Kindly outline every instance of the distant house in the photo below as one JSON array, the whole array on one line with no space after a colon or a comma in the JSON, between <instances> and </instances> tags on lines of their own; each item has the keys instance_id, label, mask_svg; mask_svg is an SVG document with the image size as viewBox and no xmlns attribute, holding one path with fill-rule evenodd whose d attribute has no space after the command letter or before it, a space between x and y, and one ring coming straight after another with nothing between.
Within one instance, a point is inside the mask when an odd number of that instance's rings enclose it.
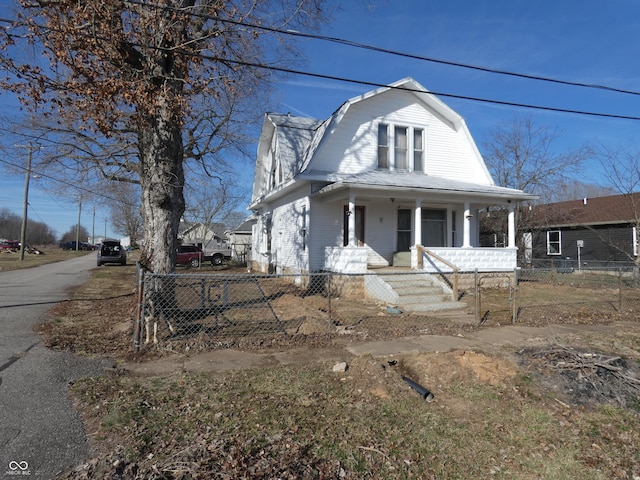
<instances>
[{"instance_id":1,"label":"distant house","mask_svg":"<svg viewBox=\"0 0 640 480\"><path fill-rule=\"evenodd\" d=\"M464 270L496 271L514 269L517 263L514 208L517 202L537 198L522 191L496 186L480 154L463 118L410 77L348 100L325 120L270 113L265 115L258 147L252 198L250 208L257 218L252 237L252 264L257 270L290 273L326 271L343 272L365 272L370 268L393 266L420 268L426 271L451 271L452 266ZM494 206L502 206L508 210L508 235L504 248L480 248L478 212Z\"/></svg>"},{"instance_id":2,"label":"distant house","mask_svg":"<svg viewBox=\"0 0 640 480\"><path fill-rule=\"evenodd\" d=\"M179 224L178 238L182 244L194 244L199 246L206 252L210 250L214 250L228 246L228 239L223 233L225 229L224 224L217 224L207 225L201 222L187 222L183 220Z\"/></svg>"},{"instance_id":3,"label":"distant house","mask_svg":"<svg viewBox=\"0 0 640 480\"><path fill-rule=\"evenodd\" d=\"M241 262L245 262L250 259L250 255L252 243L252 230L257 221L255 218L249 218L233 229L226 231L225 234L228 237L230 246L232 251L232 258L233 258Z\"/></svg>"},{"instance_id":4,"label":"distant house","mask_svg":"<svg viewBox=\"0 0 640 480\"><path fill-rule=\"evenodd\" d=\"M622 263L632 264L638 256L638 229L640 225L640 193L608 196L532 206L529 210L524 209L522 223L528 227L524 236L525 258L534 263L547 264L551 261L570 260L576 266L579 259L581 265L596 266L613 266Z\"/></svg>"}]
</instances>

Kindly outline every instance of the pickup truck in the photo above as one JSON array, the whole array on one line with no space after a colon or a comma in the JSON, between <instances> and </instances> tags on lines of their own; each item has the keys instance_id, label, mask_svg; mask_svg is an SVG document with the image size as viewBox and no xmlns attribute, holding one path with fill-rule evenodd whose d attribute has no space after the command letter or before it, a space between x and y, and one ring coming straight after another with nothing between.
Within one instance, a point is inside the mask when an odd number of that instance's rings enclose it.
<instances>
[{"instance_id":1,"label":"pickup truck","mask_svg":"<svg viewBox=\"0 0 640 480\"><path fill-rule=\"evenodd\" d=\"M199 267L204 262L210 262L212 266L218 265L222 264L225 258L231 258L231 250L229 247L225 248L220 248L204 251L196 245L188 244L183 244L178 247L176 261L176 265L189 265L193 267Z\"/></svg>"},{"instance_id":2,"label":"pickup truck","mask_svg":"<svg viewBox=\"0 0 640 480\"><path fill-rule=\"evenodd\" d=\"M231 247L227 246L219 246L221 247L216 247L205 250L205 260L211 262L211 265L221 265L225 259L231 259Z\"/></svg>"}]
</instances>

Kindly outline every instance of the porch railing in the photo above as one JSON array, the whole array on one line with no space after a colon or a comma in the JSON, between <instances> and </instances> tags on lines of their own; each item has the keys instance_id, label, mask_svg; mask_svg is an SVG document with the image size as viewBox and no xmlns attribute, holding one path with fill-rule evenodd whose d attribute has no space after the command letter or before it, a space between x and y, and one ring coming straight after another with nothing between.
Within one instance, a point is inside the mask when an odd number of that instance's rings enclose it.
<instances>
[{"instance_id":1,"label":"porch railing","mask_svg":"<svg viewBox=\"0 0 640 480\"><path fill-rule=\"evenodd\" d=\"M458 280L460 268L421 245L417 245L418 261L418 269L423 270L423 254L431 257L444 264L452 270L452 278L450 282L445 276L443 272L439 271L438 272L442 277L446 283L450 285L452 292L453 301L458 301Z\"/></svg>"}]
</instances>

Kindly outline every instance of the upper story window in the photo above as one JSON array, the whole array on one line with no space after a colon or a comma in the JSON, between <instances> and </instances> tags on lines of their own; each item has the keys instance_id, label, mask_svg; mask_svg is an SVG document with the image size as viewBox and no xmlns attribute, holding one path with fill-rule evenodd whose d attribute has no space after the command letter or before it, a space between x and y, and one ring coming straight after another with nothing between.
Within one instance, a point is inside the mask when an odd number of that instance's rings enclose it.
<instances>
[{"instance_id":1,"label":"upper story window","mask_svg":"<svg viewBox=\"0 0 640 480\"><path fill-rule=\"evenodd\" d=\"M394 154L394 165L395 169L408 170L407 145L408 144L407 137L407 127L402 127L396 126L394 129L394 141L395 145Z\"/></svg>"},{"instance_id":2,"label":"upper story window","mask_svg":"<svg viewBox=\"0 0 640 480\"><path fill-rule=\"evenodd\" d=\"M389 144L388 125L384 124L379 124L378 129L378 168L387 169L389 168Z\"/></svg>"},{"instance_id":3,"label":"upper story window","mask_svg":"<svg viewBox=\"0 0 640 480\"><path fill-rule=\"evenodd\" d=\"M561 255L561 231L558 230L554 231L547 231L547 255Z\"/></svg>"},{"instance_id":4,"label":"upper story window","mask_svg":"<svg viewBox=\"0 0 640 480\"><path fill-rule=\"evenodd\" d=\"M424 170L423 156L424 150L424 133L423 129L413 128L413 170L423 172Z\"/></svg>"},{"instance_id":5,"label":"upper story window","mask_svg":"<svg viewBox=\"0 0 640 480\"><path fill-rule=\"evenodd\" d=\"M382 123L378 125L378 168L383 169L406 170L424 172L424 130L420 128L396 125L391 125Z\"/></svg>"}]
</instances>

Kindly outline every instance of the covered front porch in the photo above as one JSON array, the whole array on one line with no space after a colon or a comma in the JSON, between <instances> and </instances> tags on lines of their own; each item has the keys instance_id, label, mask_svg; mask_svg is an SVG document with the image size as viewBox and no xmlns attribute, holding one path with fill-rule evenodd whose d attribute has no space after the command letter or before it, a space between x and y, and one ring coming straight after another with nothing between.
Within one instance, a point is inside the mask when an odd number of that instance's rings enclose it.
<instances>
[{"instance_id":1,"label":"covered front porch","mask_svg":"<svg viewBox=\"0 0 640 480\"><path fill-rule=\"evenodd\" d=\"M433 273L444 273L456 271L512 271L517 265L516 228L515 208L517 201L521 200L513 190L491 187L488 192L437 191L433 189L415 190L385 188L384 192L374 189L351 186L349 189L333 190L319 199L322 205L321 210L342 215L341 232L333 232L334 237L342 238L342 244L324 244L321 270L345 273L363 273L375 268L396 266ZM479 236L479 219L481 211L495 207L504 208L508 213L508 232L506 245L498 247L481 247ZM340 221L336 217L332 224L340 227ZM510 196L499 196L508 192Z\"/></svg>"}]
</instances>

